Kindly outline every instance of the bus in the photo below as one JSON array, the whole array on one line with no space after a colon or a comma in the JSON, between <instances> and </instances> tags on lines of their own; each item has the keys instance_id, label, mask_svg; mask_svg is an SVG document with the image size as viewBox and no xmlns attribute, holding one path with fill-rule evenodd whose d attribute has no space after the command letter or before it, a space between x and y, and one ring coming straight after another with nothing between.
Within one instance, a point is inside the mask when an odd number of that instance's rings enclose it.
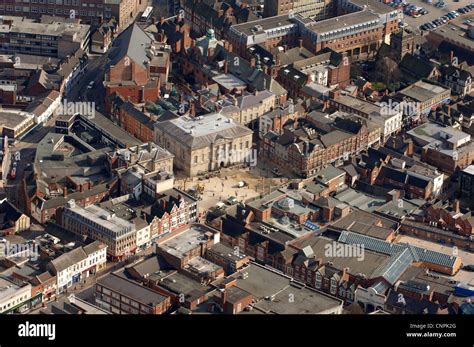
<instances>
[{"instance_id":1,"label":"bus","mask_svg":"<svg viewBox=\"0 0 474 347\"><path fill-rule=\"evenodd\" d=\"M145 22L149 20L151 16L153 9L154 8L150 6L146 8L140 18L140 20Z\"/></svg>"}]
</instances>

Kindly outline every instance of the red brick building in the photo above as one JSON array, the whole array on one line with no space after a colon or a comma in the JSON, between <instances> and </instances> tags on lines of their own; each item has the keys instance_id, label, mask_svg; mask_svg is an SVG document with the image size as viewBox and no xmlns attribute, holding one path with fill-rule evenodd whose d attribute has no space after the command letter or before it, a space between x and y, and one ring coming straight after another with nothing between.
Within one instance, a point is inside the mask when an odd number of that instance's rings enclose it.
<instances>
[{"instance_id":1,"label":"red brick building","mask_svg":"<svg viewBox=\"0 0 474 347\"><path fill-rule=\"evenodd\" d=\"M160 71L155 69L163 64L159 47L156 42L141 29L138 25L134 24L121 33L110 50L111 61L105 75L105 80L106 96L105 101L107 110L111 111L111 97L116 93L126 100L136 103L143 103L147 101L156 101L160 94ZM154 65L157 60L158 65Z\"/></svg>"},{"instance_id":2,"label":"red brick building","mask_svg":"<svg viewBox=\"0 0 474 347\"><path fill-rule=\"evenodd\" d=\"M154 117L145 113L144 111L144 107L140 110L134 106L131 102L127 101L118 108L118 117L119 125L129 133L141 141L146 143L147 142L154 141Z\"/></svg>"}]
</instances>

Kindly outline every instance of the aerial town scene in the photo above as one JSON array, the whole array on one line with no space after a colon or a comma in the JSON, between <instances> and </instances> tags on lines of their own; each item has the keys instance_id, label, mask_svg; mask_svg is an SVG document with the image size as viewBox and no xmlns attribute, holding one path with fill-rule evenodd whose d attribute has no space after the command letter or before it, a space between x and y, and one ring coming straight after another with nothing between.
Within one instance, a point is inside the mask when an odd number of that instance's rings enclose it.
<instances>
[{"instance_id":1,"label":"aerial town scene","mask_svg":"<svg viewBox=\"0 0 474 347\"><path fill-rule=\"evenodd\" d=\"M0 0L0 313L19 315L253 315L257 314L304 315L474 315L474 295L474 2L459 0Z\"/></svg>"}]
</instances>

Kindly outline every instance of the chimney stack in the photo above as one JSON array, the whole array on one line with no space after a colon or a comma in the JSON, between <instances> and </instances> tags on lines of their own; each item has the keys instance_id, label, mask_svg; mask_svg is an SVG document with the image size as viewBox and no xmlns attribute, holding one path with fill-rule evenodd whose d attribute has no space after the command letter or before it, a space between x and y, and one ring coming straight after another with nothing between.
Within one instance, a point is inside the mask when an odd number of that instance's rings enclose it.
<instances>
[{"instance_id":1,"label":"chimney stack","mask_svg":"<svg viewBox=\"0 0 474 347\"><path fill-rule=\"evenodd\" d=\"M224 74L227 74L228 72L228 63L227 58L224 62Z\"/></svg>"},{"instance_id":2,"label":"chimney stack","mask_svg":"<svg viewBox=\"0 0 474 347\"><path fill-rule=\"evenodd\" d=\"M195 117L196 113L195 106L195 104L194 101L190 102L189 113L192 117Z\"/></svg>"},{"instance_id":3,"label":"chimney stack","mask_svg":"<svg viewBox=\"0 0 474 347\"><path fill-rule=\"evenodd\" d=\"M453 209L456 213L460 213L460 202L457 198L453 203Z\"/></svg>"}]
</instances>

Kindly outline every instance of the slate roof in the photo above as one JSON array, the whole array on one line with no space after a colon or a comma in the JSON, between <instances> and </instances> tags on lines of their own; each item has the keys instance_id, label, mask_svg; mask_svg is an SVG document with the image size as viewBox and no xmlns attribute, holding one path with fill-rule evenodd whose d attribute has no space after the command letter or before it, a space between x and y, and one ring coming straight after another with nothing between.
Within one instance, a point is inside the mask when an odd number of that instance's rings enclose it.
<instances>
[{"instance_id":1,"label":"slate roof","mask_svg":"<svg viewBox=\"0 0 474 347\"><path fill-rule=\"evenodd\" d=\"M398 307L415 314L436 314L440 308L440 304L425 300L421 300L415 299L405 295L404 297L404 303L399 301L399 293L395 291L390 291L387 298L386 305Z\"/></svg>"},{"instance_id":2,"label":"slate roof","mask_svg":"<svg viewBox=\"0 0 474 347\"><path fill-rule=\"evenodd\" d=\"M383 166L379 174L379 177L387 178L394 181L402 183L406 182L408 176L406 172L404 172L385 166Z\"/></svg>"},{"instance_id":3,"label":"slate roof","mask_svg":"<svg viewBox=\"0 0 474 347\"><path fill-rule=\"evenodd\" d=\"M424 189L429 186L430 182L429 180L425 180L421 178L409 175L406 184L414 186L420 188Z\"/></svg>"},{"instance_id":4,"label":"slate roof","mask_svg":"<svg viewBox=\"0 0 474 347\"><path fill-rule=\"evenodd\" d=\"M122 32L114 41L111 49L109 55L111 65L115 65L122 59L127 56L137 64L143 68L145 68L144 62L149 60L146 53L146 49L153 41L151 37L141 28L135 23Z\"/></svg>"},{"instance_id":5,"label":"slate roof","mask_svg":"<svg viewBox=\"0 0 474 347\"><path fill-rule=\"evenodd\" d=\"M82 247L79 247L71 251L63 254L56 258L51 261L51 263L55 269L58 273L86 259L87 255Z\"/></svg>"},{"instance_id":6,"label":"slate roof","mask_svg":"<svg viewBox=\"0 0 474 347\"><path fill-rule=\"evenodd\" d=\"M399 65L400 69L407 71L410 74L417 79L428 78L432 72L435 67L430 63L415 56L410 54L406 54L403 58Z\"/></svg>"},{"instance_id":7,"label":"slate roof","mask_svg":"<svg viewBox=\"0 0 474 347\"><path fill-rule=\"evenodd\" d=\"M453 255L449 255L435 251L407 244L395 244L371 237L347 231L342 231L338 241L343 243L352 244L364 244L366 249L389 255L397 254L403 251L404 249L408 249L414 261L428 262L442 266L449 267L453 267L459 257Z\"/></svg>"}]
</instances>

